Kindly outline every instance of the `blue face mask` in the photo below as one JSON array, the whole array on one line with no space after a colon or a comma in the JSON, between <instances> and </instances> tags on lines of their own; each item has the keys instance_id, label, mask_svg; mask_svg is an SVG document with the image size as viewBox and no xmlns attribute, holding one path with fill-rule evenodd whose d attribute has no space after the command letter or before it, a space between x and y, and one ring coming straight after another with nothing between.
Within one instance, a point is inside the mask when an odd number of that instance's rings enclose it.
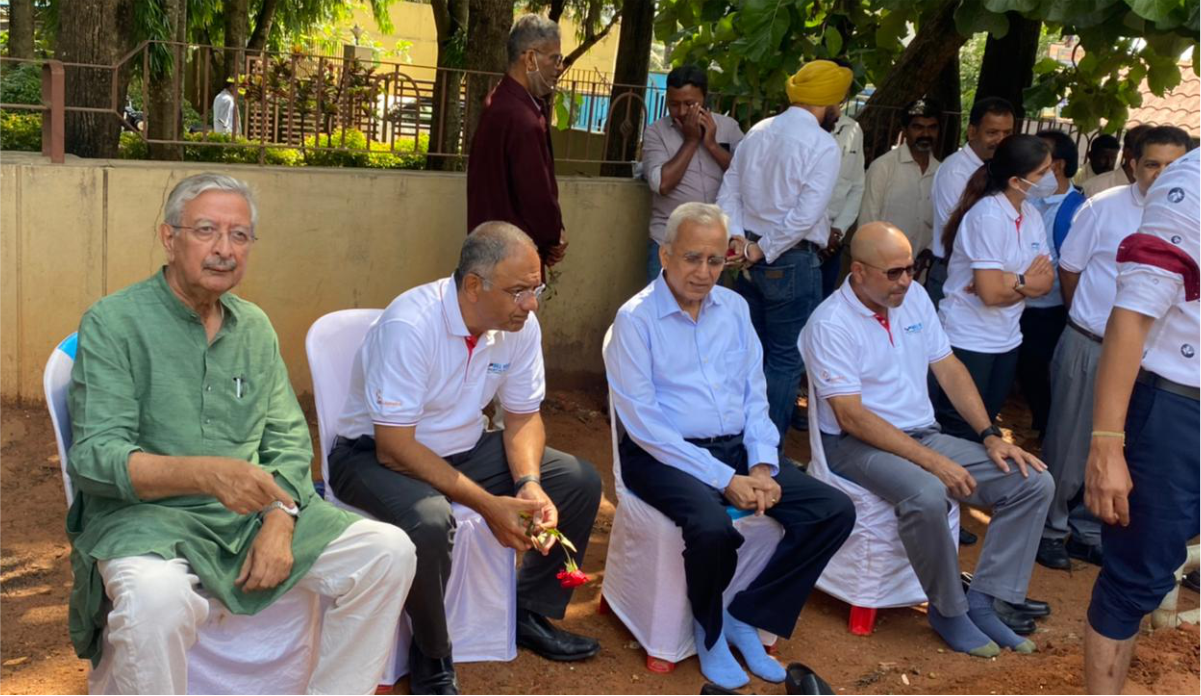
<instances>
[{"instance_id":1,"label":"blue face mask","mask_svg":"<svg viewBox=\"0 0 1201 696\"><path fill-rule=\"evenodd\" d=\"M1058 187L1057 181L1052 171L1048 170L1038 182L1031 182L1025 178L1019 177L1020 180L1030 186L1025 192L1028 198L1035 199L1042 199L1056 194Z\"/></svg>"}]
</instances>

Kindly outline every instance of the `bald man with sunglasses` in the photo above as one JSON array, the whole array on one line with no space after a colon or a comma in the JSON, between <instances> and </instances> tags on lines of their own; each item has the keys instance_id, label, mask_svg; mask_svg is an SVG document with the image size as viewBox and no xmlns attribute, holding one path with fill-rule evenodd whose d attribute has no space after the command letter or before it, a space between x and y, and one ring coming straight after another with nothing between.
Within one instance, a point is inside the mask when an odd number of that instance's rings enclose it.
<instances>
[{"instance_id":1,"label":"bald man with sunglasses","mask_svg":"<svg viewBox=\"0 0 1201 696\"><path fill-rule=\"evenodd\" d=\"M953 649L981 657L995 656L1002 647L1026 654L1035 650L1034 643L1013 633L995 613L994 599L1022 606L1041 532L1039 520L1050 504L1055 484L1040 460L1004 440L990 420L969 372L954 355L929 298L922 286L912 283L914 270L911 246L903 232L888 223L874 222L859 229L853 241L851 272L846 282L817 308L801 335L800 347L813 382L819 423L829 467L836 474L863 487L895 506L899 535L930 604L929 620L933 628ZM969 593L962 590L956 544L945 526L948 509L955 501L992 509L992 517ZM962 417L985 436L981 444L943 434L936 423L927 390L927 370L931 370Z\"/></svg>"}]
</instances>

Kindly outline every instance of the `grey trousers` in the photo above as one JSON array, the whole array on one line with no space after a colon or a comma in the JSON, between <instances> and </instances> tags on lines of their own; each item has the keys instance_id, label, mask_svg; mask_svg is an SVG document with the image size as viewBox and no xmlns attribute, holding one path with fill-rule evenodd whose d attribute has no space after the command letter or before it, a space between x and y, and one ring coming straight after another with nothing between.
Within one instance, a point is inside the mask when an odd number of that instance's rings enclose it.
<instances>
[{"instance_id":1,"label":"grey trousers","mask_svg":"<svg viewBox=\"0 0 1201 696\"><path fill-rule=\"evenodd\" d=\"M844 434L840 436L823 435L823 443L831 470L894 505L900 538L913 568L931 604L945 617L966 614L968 606L961 584L957 545L948 533L947 520L952 498L944 484L934 475L904 459ZM992 517L973 576L972 589L1009 602L1024 601L1040 537L1041 524L1055 489L1052 477L1031 470L1030 478L1023 478L1015 464L1007 475L989 458L983 445L940 433L935 427L907 433L923 445L962 465L978 483L974 493L960 501L992 509Z\"/></svg>"},{"instance_id":2,"label":"grey trousers","mask_svg":"<svg viewBox=\"0 0 1201 696\"><path fill-rule=\"evenodd\" d=\"M1062 334L1055 351L1051 365L1052 406L1042 449L1042 457L1056 483L1056 492L1051 504L1042 534L1042 538L1064 540L1070 533L1073 538L1091 545L1101 545L1101 524L1084 506L1082 492L1091 437L1095 379L1102 346L1069 325Z\"/></svg>"}]
</instances>

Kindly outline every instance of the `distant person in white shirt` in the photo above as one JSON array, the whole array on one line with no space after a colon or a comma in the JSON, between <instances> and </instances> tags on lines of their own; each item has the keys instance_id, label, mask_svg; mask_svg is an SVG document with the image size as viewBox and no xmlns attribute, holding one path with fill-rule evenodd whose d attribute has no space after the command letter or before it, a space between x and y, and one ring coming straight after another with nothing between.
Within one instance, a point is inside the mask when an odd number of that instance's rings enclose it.
<instances>
[{"instance_id":1,"label":"distant person in white shirt","mask_svg":"<svg viewBox=\"0 0 1201 696\"><path fill-rule=\"evenodd\" d=\"M1056 180L1051 171L1052 158L1046 142L1033 135L1017 134L1002 140L994 156L971 176L958 206L948 219L942 242L950 254L945 298L938 311L956 356L968 368L985 405L990 422L996 418L1014 383L1021 339L1020 319L1026 298L1043 296L1052 290L1054 269L1046 248L1046 236L1040 214L1026 199L1055 190ZM964 420L953 401L941 389L935 399L936 416L946 434L979 441L985 436Z\"/></svg>"},{"instance_id":2,"label":"distant person in white shirt","mask_svg":"<svg viewBox=\"0 0 1201 696\"><path fill-rule=\"evenodd\" d=\"M851 273L841 287L814 312L800 339L814 388L819 427L831 471L871 491L894 506L899 536L930 604L928 622L952 649L980 657L995 657L1002 647L1029 654L1036 644L1015 634L998 616L994 602L1024 603L1037 547L1037 531L1055 486L1039 459L1004 441L992 422L969 373L954 354L923 287L912 283L915 262L905 234L887 223L873 222L860 228L853 239ZM948 507L956 500L991 509L991 520L968 593L962 588L956 542L947 530ZM931 371L965 420L982 433L983 444L940 433L927 391L927 371Z\"/></svg>"},{"instance_id":3,"label":"distant person in white shirt","mask_svg":"<svg viewBox=\"0 0 1201 696\"><path fill-rule=\"evenodd\" d=\"M941 162L933 155L933 148L939 137L939 119L942 115L942 108L935 100L925 98L909 103L901 114L902 143L873 160L866 173L865 191L858 220L861 225L876 221L888 222L902 231L909 240L916 259L928 258L932 237L933 212L931 195L934 178Z\"/></svg>"},{"instance_id":4,"label":"distant person in white shirt","mask_svg":"<svg viewBox=\"0 0 1201 696\"><path fill-rule=\"evenodd\" d=\"M213 100L213 130L217 133L231 134L236 135L241 133L240 126L240 121L235 88L231 83L220 91Z\"/></svg>"},{"instance_id":5,"label":"distant person in white shirt","mask_svg":"<svg viewBox=\"0 0 1201 696\"><path fill-rule=\"evenodd\" d=\"M1102 192L1111 188L1128 185L1134 181L1134 161L1137 142L1146 132L1150 130L1151 126L1144 124L1128 129L1124 135L1120 166L1114 168L1108 172L1100 174L1086 181L1082 186L1082 191L1086 197L1093 197Z\"/></svg>"},{"instance_id":6,"label":"distant person in white shirt","mask_svg":"<svg viewBox=\"0 0 1201 696\"><path fill-rule=\"evenodd\" d=\"M1093 589L1084 644L1086 691L1098 694L1122 693L1141 620L1176 586L1175 572L1187 558L1186 543L1197 534L1199 517L1198 456L1199 387L1198 340L1201 335L1201 281L1197 258L1201 255L1201 162L1196 148L1167 168L1148 191L1139 232L1123 240L1116 255L1119 268L1116 299L1106 327L1097 376L1091 443L1086 469L1085 500L1090 510L1103 522L1103 564Z\"/></svg>"},{"instance_id":7,"label":"distant person in white shirt","mask_svg":"<svg viewBox=\"0 0 1201 696\"><path fill-rule=\"evenodd\" d=\"M706 107L708 81L705 69L687 64L673 69L667 76L665 97L667 113L647 128L643 137L642 151L644 176L652 192L650 235L648 246L647 282L653 281L661 269L658 250L663 240L667 221L673 210L682 203L693 202L715 203L724 174L743 135L736 121L725 115L713 113Z\"/></svg>"},{"instance_id":8,"label":"distant person in white shirt","mask_svg":"<svg viewBox=\"0 0 1201 696\"><path fill-rule=\"evenodd\" d=\"M629 490L680 526L684 541L684 569L702 674L725 689L738 689L749 681L729 650L738 649L751 672L770 682L783 682L786 670L764 652L756 628L789 638L800 612L830 557L840 548L854 526L854 507L847 495L778 461L778 430L769 419L760 345L744 298L716 284L726 264L728 238L724 216L718 206L688 202L676 208L667 223L661 254L663 273L619 309L604 356L615 411L625 434L620 444L621 477ZM785 531L764 570L723 609L723 593L734 575L743 538L734 526L727 507L774 517Z\"/></svg>"},{"instance_id":9,"label":"distant person in white shirt","mask_svg":"<svg viewBox=\"0 0 1201 696\"><path fill-rule=\"evenodd\" d=\"M830 133L839 119L840 106L852 81L853 71L828 60L817 60L806 64L785 83L791 106L785 112L757 123L743 140L724 179L717 203L729 216L729 230L735 251L741 253L749 266L736 282L735 290L747 300L753 322L763 347L769 415L779 432L782 444L795 407L797 386L804 367L795 342L803 325L821 297L820 251L828 245L830 226L827 211L840 172L841 152Z\"/></svg>"},{"instance_id":10,"label":"distant person in white shirt","mask_svg":"<svg viewBox=\"0 0 1201 696\"><path fill-rule=\"evenodd\" d=\"M1108 134L1100 134L1092 139L1089 147L1085 166L1073 178L1073 183L1079 186L1095 176L1112 171L1117 164L1120 151L1120 144L1115 136Z\"/></svg>"},{"instance_id":11,"label":"distant person in white shirt","mask_svg":"<svg viewBox=\"0 0 1201 696\"><path fill-rule=\"evenodd\" d=\"M865 160L862 130L857 122L849 116L841 114L832 132L841 152L839 176L827 211L831 226L829 240L825 249L819 255L823 257L822 272L822 297L828 296L833 290L841 271L843 240L851 231L857 220L865 186Z\"/></svg>"},{"instance_id":12,"label":"distant person in white shirt","mask_svg":"<svg viewBox=\"0 0 1201 696\"><path fill-rule=\"evenodd\" d=\"M943 286L947 279L950 249L945 247L943 241L944 231L951 216L959 204L968 180L984 163L992 158L1001 141L1014 132L1015 117L1013 107L1007 100L995 96L977 100L970 110L966 143L942 163L935 176L932 193L933 205L933 238L931 248L933 257L926 283L926 288L936 308L940 305L944 295Z\"/></svg>"},{"instance_id":13,"label":"distant person in white shirt","mask_svg":"<svg viewBox=\"0 0 1201 696\"><path fill-rule=\"evenodd\" d=\"M1057 490L1044 527L1037 561L1052 569L1070 570L1072 557L1100 565L1103 553L1100 524L1083 504L1083 487L1093 419L1094 387L1106 324L1112 310L1117 287L1117 251L1122 240L1139 231L1147 192L1167 166L1187 153L1190 143L1189 135L1177 127L1163 126L1150 129L1135 146L1135 183L1110 189L1088 199L1080 210L1061 249L1059 272L1065 304L1069 307L1068 328L1060 339L1052 361L1052 408L1042 452L1048 468L1057 481Z\"/></svg>"}]
</instances>

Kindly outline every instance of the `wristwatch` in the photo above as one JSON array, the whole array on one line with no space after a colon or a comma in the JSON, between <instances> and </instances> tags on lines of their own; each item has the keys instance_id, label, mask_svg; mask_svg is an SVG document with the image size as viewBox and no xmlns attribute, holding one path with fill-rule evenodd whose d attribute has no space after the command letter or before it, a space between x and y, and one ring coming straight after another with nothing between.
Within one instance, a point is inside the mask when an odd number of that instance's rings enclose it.
<instances>
[{"instance_id":1,"label":"wristwatch","mask_svg":"<svg viewBox=\"0 0 1201 696\"><path fill-rule=\"evenodd\" d=\"M979 439L982 441L989 436L996 436L1000 438L1004 437L1001 431L994 423L989 426L978 434Z\"/></svg>"},{"instance_id":2,"label":"wristwatch","mask_svg":"<svg viewBox=\"0 0 1201 696\"><path fill-rule=\"evenodd\" d=\"M514 490L519 491L527 484L532 482L540 484L540 476L536 475L527 475L521 477L514 482Z\"/></svg>"},{"instance_id":3,"label":"wristwatch","mask_svg":"<svg viewBox=\"0 0 1201 696\"><path fill-rule=\"evenodd\" d=\"M1019 291L1025 287L1026 283L1025 276L1021 273L1017 273L1016 276L1017 278L1014 287L1014 291Z\"/></svg>"},{"instance_id":4,"label":"wristwatch","mask_svg":"<svg viewBox=\"0 0 1201 696\"><path fill-rule=\"evenodd\" d=\"M274 500L267 506L260 511L260 516L265 516L272 511L276 509L282 510L284 512L294 518L298 518L300 510L297 505L289 506L278 500Z\"/></svg>"}]
</instances>

